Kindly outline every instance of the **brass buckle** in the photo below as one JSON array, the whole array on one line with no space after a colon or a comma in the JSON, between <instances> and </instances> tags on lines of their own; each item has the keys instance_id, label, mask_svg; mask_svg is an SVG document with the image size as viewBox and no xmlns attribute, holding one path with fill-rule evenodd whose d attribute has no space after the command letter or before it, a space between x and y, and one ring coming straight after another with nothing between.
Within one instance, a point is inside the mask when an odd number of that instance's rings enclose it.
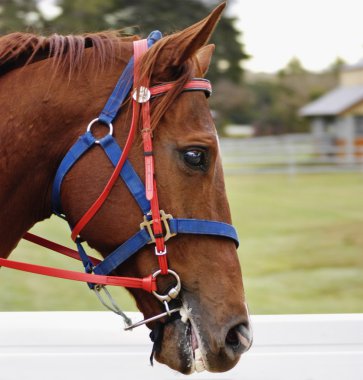
<instances>
[{"instance_id":1,"label":"brass buckle","mask_svg":"<svg viewBox=\"0 0 363 380\"><path fill-rule=\"evenodd\" d=\"M176 235L176 233L171 233L170 228L168 221L174 218L172 216L171 214L167 214L162 210L160 210L160 218L164 226L165 232L164 237L164 241L168 240L172 237ZM152 227L153 221L148 219L148 216L152 216L150 211L147 215L144 215L144 219L142 223L140 225L140 230L141 230L145 228L149 234L151 239L148 243L149 244L155 243L155 238Z\"/></svg>"}]
</instances>

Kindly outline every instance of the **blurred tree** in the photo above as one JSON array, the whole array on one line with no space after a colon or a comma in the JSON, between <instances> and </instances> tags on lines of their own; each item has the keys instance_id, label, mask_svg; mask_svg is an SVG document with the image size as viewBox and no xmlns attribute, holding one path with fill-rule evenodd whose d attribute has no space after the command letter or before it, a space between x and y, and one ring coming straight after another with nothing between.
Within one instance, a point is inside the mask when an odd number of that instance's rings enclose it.
<instances>
[{"instance_id":1,"label":"blurred tree","mask_svg":"<svg viewBox=\"0 0 363 380\"><path fill-rule=\"evenodd\" d=\"M27 29L30 27L41 27L42 23L41 21L42 17L37 6L37 0L2 0L0 3L0 34L3 34L14 31Z\"/></svg>"},{"instance_id":2,"label":"blurred tree","mask_svg":"<svg viewBox=\"0 0 363 380\"><path fill-rule=\"evenodd\" d=\"M338 77L342 69L346 63L346 61L340 57L336 57L336 59L329 65L328 70L329 71L335 75L337 77Z\"/></svg>"},{"instance_id":3,"label":"blurred tree","mask_svg":"<svg viewBox=\"0 0 363 380\"><path fill-rule=\"evenodd\" d=\"M0 32L4 33L16 30L24 30L30 27L50 33L55 32L66 34L124 28L130 33L139 33L145 36L152 30L158 29L165 33L170 33L188 26L206 16L211 9L221 1L217 0L184 0L174 1L152 0L56 0L52 1L63 11L56 17L49 20L38 5L45 0L2 0L0 7ZM224 15L212 41L217 47L208 75L210 79L215 81L222 75L237 83L241 81L243 72L241 62L248 58L243 45L240 41L240 33L235 26L235 18Z\"/></svg>"},{"instance_id":4,"label":"blurred tree","mask_svg":"<svg viewBox=\"0 0 363 380\"><path fill-rule=\"evenodd\" d=\"M278 73L279 76L282 77L290 75L300 75L306 73L306 71L301 62L297 57L293 57L287 64L285 68L281 69Z\"/></svg>"},{"instance_id":5,"label":"blurred tree","mask_svg":"<svg viewBox=\"0 0 363 380\"><path fill-rule=\"evenodd\" d=\"M207 15L210 10L221 1L213 0L207 1L199 0L167 1L155 0L59 0L58 4L63 10L62 14L52 22L51 27L63 33L102 30L112 28L123 28L128 27L129 32L147 35L150 31L158 29L165 33L170 33L188 26ZM209 77L214 80L223 75L234 81L240 82L242 78L242 67L240 63L248 57L240 40L240 32L234 27L235 19L223 15L219 27L212 40L217 46L216 52L210 68Z\"/></svg>"},{"instance_id":6,"label":"blurred tree","mask_svg":"<svg viewBox=\"0 0 363 380\"><path fill-rule=\"evenodd\" d=\"M308 131L309 126L307 120L298 116L298 110L304 105L322 95L336 86L338 82L338 77L336 71L331 69L318 73L311 72L305 69L297 58L294 58L281 70L276 75L264 76L254 75L252 80L248 80L245 85L246 91L250 92L254 95L252 104L249 105L254 111L248 114L249 123L255 126L258 134L274 134L304 132Z\"/></svg>"}]
</instances>

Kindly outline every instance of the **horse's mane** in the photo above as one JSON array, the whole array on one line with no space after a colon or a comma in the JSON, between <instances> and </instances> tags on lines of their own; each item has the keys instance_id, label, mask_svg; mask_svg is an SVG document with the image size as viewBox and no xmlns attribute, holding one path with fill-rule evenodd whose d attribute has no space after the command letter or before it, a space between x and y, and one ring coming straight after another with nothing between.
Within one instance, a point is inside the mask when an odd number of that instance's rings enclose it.
<instances>
[{"instance_id":1,"label":"horse's mane","mask_svg":"<svg viewBox=\"0 0 363 380\"><path fill-rule=\"evenodd\" d=\"M48 58L52 58L53 70L57 72L67 73L70 78L75 71L80 70L85 66L84 57L86 49L92 47L89 61L99 73L111 61L121 53L121 43L138 39L138 36L122 36L120 31L107 31L105 32L90 33L79 35L62 35L56 34L46 37L37 34L17 32L0 37L0 75L17 68ZM155 128L169 106L182 91L184 85L191 78L192 66L188 60L181 65L170 79L175 81L175 86L158 102L158 106L153 109L152 128ZM167 36L157 43L158 47L147 52L140 68L141 77L151 79L155 65L158 61L164 47L172 36Z\"/></svg>"},{"instance_id":2,"label":"horse's mane","mask_svg":"<svg viewBox=\"0 0 363 380\"><path fill-rule=\"evenodd\" d=\"M82 64L85 49L92 47L92 63L101 69L120 52L121 42L129 41L138 37L128 37L122 36L120 31L105 31L107 32L89 33L78 35L64 35L54 34L47 37L31 33L27 33L17 32L2 36L0 36L0 75L16 68L22 67L34 62L44 59L53 57L53 64L55 68L64 71L72 72L78 69Z\"/></svg>"}]
</instances>

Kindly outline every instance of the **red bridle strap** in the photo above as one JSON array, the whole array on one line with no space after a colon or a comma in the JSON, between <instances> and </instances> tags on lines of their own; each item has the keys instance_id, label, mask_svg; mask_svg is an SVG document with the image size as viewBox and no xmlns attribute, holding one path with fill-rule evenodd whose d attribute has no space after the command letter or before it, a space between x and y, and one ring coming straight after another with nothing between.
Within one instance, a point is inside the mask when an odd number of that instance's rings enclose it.
<instances>
[{"instance_id":1,"label":"red bridle strap","mask_svg":"<svg viewBox=\"0 0 363 380\"><path fill-rule=\"evenodd\" d=\"M144 278L134 278L113 276L109 276L90 274L55 268L9 260L8 259L0 258L0 267L5 267L28 272L43 275L65 279L90 283L92 284L105 285L118 286L132 288L139 288L149 292L157 291L156 283L156 279L151 275Z\"/></svg>"},{"instance_id":2,"label":"red bridle strap","mask_svg":"<svg viewBox=\"0 0 363 380\"><path fill-rule=\"evenodd\" d=\"M68 257L81 261L81 259L78 251L69 248L51 241L47 239L41 237L28 232L23 235L23 239L24 239L33 243L39 245L48 249L62 254ZM98 259L91 256L88 256L93 265L96 266L102 261Z\"/></svg>"},{"instance_id":3,"label":"red bridle strap","mask_svg":"<svg viewBox=\"0 0 363 380\"><path fill-rule=\"evenodd\" d=\"M210 83L204 80L192 79L185 84L183 88L185 90L199 90L204 91L208 93L212 93L212 87ZM151 97L161 95L167 92L172 89L175 85L175 83L173 82L167 82L169 83L165 83L157 85L156 85L150 88Z\"/></svg>"},{"instance_id":4,"label":"red bridle strap","mask_svg":"<svg viewBox=\"0 0 363 380\"><path fill-rule=\"evenodd\" d=\"M166 250L163 232L163 228L160 213L157 189L154 170L154 161L151 124L150 115L150 95L144 100L138 101L133 98L133 105L134 109L141 106L142 128L141 130L142 134L144 150L145 172L145 186L146 198L150 201L152 220L153 221L152 225L156 247L155 252L157 256L161 274L168 274L168 265L166 255ZM140 78L139 64L142 56L148 49L147 40L134 41L134 58L135 62L134 69L134 85L139 87L134 87L134 92L138 93L142 92L142 88L149 90L149 81L145 78ZM135 99L139 99L137 95Z\"/></svg>"}]
</instances>

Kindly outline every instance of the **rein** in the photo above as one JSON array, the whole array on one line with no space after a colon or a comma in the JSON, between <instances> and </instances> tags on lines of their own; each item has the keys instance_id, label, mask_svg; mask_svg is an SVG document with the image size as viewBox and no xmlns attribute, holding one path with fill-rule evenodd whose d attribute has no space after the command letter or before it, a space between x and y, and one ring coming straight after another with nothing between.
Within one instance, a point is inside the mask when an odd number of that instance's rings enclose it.
<instances>
[{"instance_id":1,"label":"rein","mask_svg":"<svg viewBox=\"0 0 363 380\"><path fill-rule=\"evenodd\" d=\"M238 238L234 227L222 222L206 220L176 218L160 209L158 195L153 152L153 138L150 126L150 100L157 96L161 96L174 87L175 83L171 82L150 87L148 81L139 77L139 64L145 52L163 36L156 30L147 39L134 42L134 55L129 61L99 117L90 122L85 133L80 137L64 157L56 173L52 190L52 207L55 214L66 220L61 203L61 190L63 179L80 158L95 146L101 147L115 168L102 193L72 229L72 238L78 247L76 251L27 232L22 238L72 258L82 261L85 269L85 273L14 261L0 258L0 266L54 277L87 282L90 289L94 290L101 303L109 309L122 316L128 329L168 316L180 310L180 308L169 309L169 302L177 298L181 289L181 282L177 273L169 268L167 258L167 250L165 242L177 234L192 234L218 236L232 239L238 247ZM105 202L114 185L119 178L123 180L144 215L138 231L101 261L88 255L83 248L80 233ZM165 306L165 312L145 320L132 324L130 319L121 311L107 290L106 285L139 288L153 294ZM127 259L149 244L153 244L159 267L157 271L144 278L134 278L109 275ZM120 110L121 106L130 93L132 98L132 122L124 148L122 149L113 137L113 122ZM133 143L139 120L142 120L142 132L145 173L145 186L127 158ZM212 91L210 82L202 78L193 78L185 84L183 91L203 91L208 97ZM177 283L165 294L157 293L157 276L171 274ZM108 135L96 140L91 129L97 122L109 127ZM100 294L104 292L105 298Z\"/></svg>"}]
</instances>

